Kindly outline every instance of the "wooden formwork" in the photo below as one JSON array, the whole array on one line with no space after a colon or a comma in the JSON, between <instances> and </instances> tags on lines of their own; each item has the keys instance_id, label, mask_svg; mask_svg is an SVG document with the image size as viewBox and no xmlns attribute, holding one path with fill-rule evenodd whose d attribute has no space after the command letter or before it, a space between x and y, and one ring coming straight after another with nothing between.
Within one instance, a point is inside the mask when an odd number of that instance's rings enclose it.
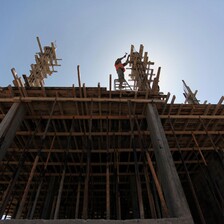
<instances>
[{"instance_id":1,"label":"wooden formwork","mask_svg":"<svg viewBox=\"0 0 224 224\"><path fill-rule=\"evenodd\" d=\"M211 154L223 152L224 118L223 97L217 105L209 104L200 104L196 105L168 103L168 95L151 95L144 91L109 91L105 88L68 87L64 88L26 88L21 89L8 87L3 89L0 93L0 116L1 122L15 102L25 106L26 110L23 120L4 158L0 163L1 170L0 189L2 203L9 189L11 193L3 213L18 218L43 218L43 206L47 207L46 199L53 211L48 210L44 218L90 218L127 219L139 217L144 218L156 218L169 216L162 190L157 170L157 165L146 119L146 108L148 104L156 105L169 146L175 166L182 184L188 182L187 175L196 176L199 166L206 166ZM11 190L12 178L16 178L14 185ZM53 186L52 183L52 177L55 177ZM156 204L163 205L160 209ZM14 175L19 171L18 176ZM38 196L35 200L38 191Z\"/></svg>"}]
</instances>

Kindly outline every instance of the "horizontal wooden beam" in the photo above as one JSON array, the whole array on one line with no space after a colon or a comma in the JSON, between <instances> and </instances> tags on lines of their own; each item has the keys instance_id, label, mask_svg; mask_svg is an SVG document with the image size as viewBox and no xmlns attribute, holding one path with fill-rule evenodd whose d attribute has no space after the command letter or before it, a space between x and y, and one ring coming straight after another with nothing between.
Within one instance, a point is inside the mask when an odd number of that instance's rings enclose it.
<instances>
[{"instance_id":1,"label":"horizontal wooden beam","mask_svg":"<svg viewBox=\"0 0 224 224\"><path fill-rule=\"evenodd\" d=\"M125 103L129 102L138 103L165 103L165 101L160 99L153 99L129 98L81 98L63 97L14 97L12 98L0 98L0 102L12 102L10 103L19 102L23 102L27 103L32 102L55 102L53 101L60 102L107 102L105 103L112 102Z\"/></svg>"},{"instance_id":2,"label":"horizontal wooden beam","mask_svg":"<svg viewBox=\"0 0 224 224\"><path fill-rule=\"evenodd\" d=\"M140 133L137 131L132 131L134 132L128 131L129 132L121 131L115 131L113 132L91 132L91 135L94 136L131 136L131 134L137 135L141 134L145 136L147 135L151 135L149 131L141 131ZM214 135L223 135L224 133L224 131L212 131L214 130L208 131L203 131L197 130L199 131L175 131L175 134L178 135L193 135L191 134L198 135L205 135L209 134ZM60 137L67 136L86 136L86 133L82 132L48 132L47 131L46 136L62 136ZM41 132L35 133L32 131L17 131L16 134L18 136L31 136L35 134L37 136L43 136L45 132ZM173 132L171 131L165 131L165 134L168 135L173 135Z\"/></svg>"},{"instance_id":3,"label":"horizontal wooden beam","mask_svg":"<svg viewBox=\"0 0 224 224\"><path fill-rule=\"evenodd\" d=\"M90 120L88 119L97 120L103 120L107 119L112 120L126 120L131 118L129 117L131 116L125 115L66 115L62 114L64 115L53 115L52 114L51 119L58 119L60 120L65 119L72 120L70 119L79 120ZM47 115L39 116L41 115L28 115L30 116L26 116L25 119L49 119L49 116ZM138 119L142 119L146 116L142 115L139 115L135 116ZM130 117L132 118L134 118L134 116Z\"/></svg>"},{"instance_id":4,"label":"horizontal wooden beam","mask_svg":"<svg viewBox=\"0 0 224 224\"><path fill-rule=\"evenodd\" d=\"M145 117L145 115L141 115L141 114L133 116L125 115L73 115L67 114L69 115L64 114L62 115L53 115L52 114L51 119L60 119L58 120L66 119L68 120L73 119L77 120L80 119L82 120L97 119L101 120L99 119L120 120L126 120L131 118L131 119L135 117L137 119L144 119ZM223 120L224 120L224 115L160 115L159 117L162 119L166 119L170 118L171 119L199 119L197 120L204 119ZM23 118L28 119L48 119L51 117L48 115L27 115ZM1 114L0 117L0 119L2 119L6 116Z\"/></svg>"},{"instance_id":5,"label":"horizontal wooden beam","mask_svg":"<svg viewBox=\"0 0 224 224\"><path fill-rule=\"evenodd\" d=\"M82 166L80 165L86 166L86 163L82 162L67 162L67 166ZM18 161L2 161L1 160L0 165L17 165L18 163ZM203 163L203 161L201 160L186 160L185 163L188 164L192 164ZM93 162L92 161L91 166L106 166L107 164L106 162L100 162L102 163L97 162ZM64 161L62 162L48 162L48 166L60 166L62 165ZM133 162L121 162L121 160L118 164L119 166L121 165L125 165L129 166L133 165L134 167L135 163ZM25 162L24 165L27 166L32 166L33 164L33 162ZM38 161L37 166L43 166L44 164L44 162L39 162ZM182 161L174 161L175 164L182 164ZM110 163L108 163L109 166L113 166L115 164L112 162ZM142 165L145 163L141 162L138 162L138 165ZM154 162L153 162L154 164L156 163Z\"/></svg>"},{"instance_id":6,"label":"horizontal wooden beam","mask_svg":"<svg viewBox=\"0 0 224 224\"><path fill-rule=\"evenodd\" d=\"M219 119L218 120L224 119L224 115L160 115L158 116L162 119L169 119L167 118L174 119L217 119L215 120Z\"/></svg>"},{"instance_id":7,"label":"horizontal wooden beam","mask_svg":"<svg viewBox=\"0 0 224 224\"><path fill-rule=\"evenodd\" d=\"M92 173L91 176L96 176L105 177L106 179L106 174L104 173ZM59 173L46 173L46 175L47 177L52 176L61 176L61 174ZM135 174L130 172L128 173L119 173L119 176L132 176ZM71 176L76 177L80 175L76 173L69 174L71 173L66 173L65 176L69 177ZM10 181L4 180L0 180L0 184L3 184L8 185ZM28 182L23 180L18 180L17 183L18 185L22 184L26 184ZM125 182L125 180L123 179L118 183L123 184L130 184L129 182ZM178 172L178 174L182 176L187 174L185 173L187 172L182 171ZM100 185L105 186L105 182L97 182L96 185ZM193 174L197 173L197 171L190 171L189 174ZM70 183L65 183L65 187L67 185L70 185ZM142 177L144 174L140 172L141 173L139 173ZM22 174L25 176L29 174L27 173ZM114 174L110 173L110 176L114 176ZM36 176L38 176L38 174L33 174ZM10 172L7 172L7 174L10 174ZM102 189L102 191L105 191L105 189ZM144 183L144 181L141 182ZM45 190L46 189L42 190L45 191ZM113 184L112 182L111 184ZM21 190L23 190L22 188ZM95 190L97 190L96 188Z\"/></svg>"},{"instance_id":8,"label":"horizontal wooden beam","mask_svg":"<svg viewBox=\"0 0 224 224\"><path fill-rule=\"evenodd\" d=\"M92 153L114 153L114 148L109 149L105 149L101 148L102 149L95 149L90 152ZM64 153L64 149L55 148L51 150L49 149L43 149L42 152L44 153L48 152L59 153ZM189 148L181 147L183 148L170 148L170 149L172 152L181 150L182 151L187 151L187 152L195 150L191 147L187 147ZM66 150L69 151L67 152L74 154L79 153L83 153L83 149L79 149L71 148ZM115 150L118 152L133 152L133 148L119 148ZM214 147L200 147L201 151L213 151L215 150ZM17 148L8 148L8 152L21 152L21 149ZM39 150L38 149L34 148L29 148L29 153L35 153ZM137 153L143 150L140 148L136 148ZM154 149L150 148L149 151L152 152L153 150Z\"/></svg>"}]
</instances>

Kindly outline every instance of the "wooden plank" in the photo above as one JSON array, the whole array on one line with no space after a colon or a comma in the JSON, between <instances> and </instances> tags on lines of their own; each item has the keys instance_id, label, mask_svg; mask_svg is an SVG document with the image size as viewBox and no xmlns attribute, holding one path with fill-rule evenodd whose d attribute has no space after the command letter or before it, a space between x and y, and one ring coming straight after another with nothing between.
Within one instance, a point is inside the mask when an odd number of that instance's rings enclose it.
<instances>
[{"instance_id":1,"label":"wooden plank","mask_svg":"<svg viewBox=\"0 0 224 224\"><path fill-rule=\"evenodd\" d=\"M39 37L36 37L38 44L41 54L43 54L43 52L41 44Z\"/></svg>"}]
</instances>

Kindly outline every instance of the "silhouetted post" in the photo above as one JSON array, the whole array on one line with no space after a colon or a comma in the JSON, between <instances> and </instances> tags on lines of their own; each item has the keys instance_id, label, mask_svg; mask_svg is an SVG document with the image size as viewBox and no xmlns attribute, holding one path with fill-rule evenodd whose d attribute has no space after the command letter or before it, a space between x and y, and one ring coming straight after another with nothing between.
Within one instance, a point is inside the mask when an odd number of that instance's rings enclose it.
<instances>
[{"instance_id":1,"label":"silhouetted post","mask_svg":"<svg viewBox=\"0 0 224 224\"><path fill-rule=\"evenodd\" d=\"M21 103L13 103L11 107L4 118L0 124L0 162L4 158L8 148L9 148L16 134L16 132L22 122L24 118L25 112L25 106Z\"/></svg>"},{"instance_id":2,"label":"silhouetted post","mask_svg":"<svg viewBox=\"0 0 224 224\"><path fill-rule=\"evenodd\" d=\"M161 182L166 201L170 216L173 217L187 217L191 218L191 214L182 188L181 183L176 170L175 166L168 144L165 134L156 106L148 103L147 108L147 121L149 130L156 159L158 170L159 175L161 178ZM192 222L193 224L193 219Z\"/></svg>"}]
</instances>

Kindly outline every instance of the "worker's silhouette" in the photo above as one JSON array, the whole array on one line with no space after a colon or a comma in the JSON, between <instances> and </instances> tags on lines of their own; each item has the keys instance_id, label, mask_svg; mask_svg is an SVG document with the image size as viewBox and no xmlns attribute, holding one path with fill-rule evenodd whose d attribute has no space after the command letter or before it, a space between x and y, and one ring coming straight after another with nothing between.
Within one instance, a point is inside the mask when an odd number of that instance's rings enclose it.
<instances>
[{"instance_id":1,"label":"worker's silhouette","mask_svg":"<svg viewBox=\"0 0 224 224\"><path fill-rule=\"evenodd\" d=\"M118 75L118 79L120 83L119 88L122 88L122 84L125 80L124 77L125 67L128 63L130 56L129 54L125 63L122 63L122 59L124 59L126 57L127 53L123 56L124 57L118 58L115 62L115 67Z\"/></svg>"}]
</instances>

